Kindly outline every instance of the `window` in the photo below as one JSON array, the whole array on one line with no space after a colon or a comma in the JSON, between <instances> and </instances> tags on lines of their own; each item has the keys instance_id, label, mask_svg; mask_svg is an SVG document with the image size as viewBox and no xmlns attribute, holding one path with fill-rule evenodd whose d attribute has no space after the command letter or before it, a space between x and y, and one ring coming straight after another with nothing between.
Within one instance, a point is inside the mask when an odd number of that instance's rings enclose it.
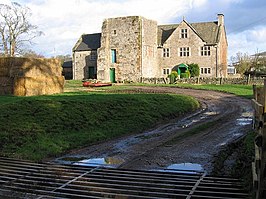
<instances>
[{"instance_id":1,"label":"window","mask_svg":"<svg viewBox=\"0 0 266 199\"><path fill-rule=\"evenodd\" d=\"M211 68L201 68L201 74L211 74Z\"/></svg>"},{"instance_id":2,"label":"window","mask_svg":"<svg viewBox=\"0 0 266 199\"><path fill-rule=\"evenodd\" d=\"M91 50L90 59L90 60L95 61L97 58L97 51L93 50L92 52Z\"/></svg>"},{"instance_id":3,"label":"window","mask_svg":"<svg viewBox=\"0 0 266 199\"><path fill-rule=\"evenodd\" d=\"M187 56L185 57L190 56L189 47L181 47L179 50L179 56L182 57Z\"/></svg>"},{"instance_id":4,"label":"window","mask_svg":"<svg viewBox=\"0 0 266 199\"><path fill-rule=\"evenodd\" d=\"M188 38L187 29L181 29L181 33L180 38Z\"/></svg>"},{"instance_id":5,"label":"window","mask_svg":"<svg viewBox=\"0 0 266 199\"><path fill-rule=\"evenodd\" d=\"M111 63L117 63L117 57L116 52L117 54L116 49L111 49Z\"/></svg>"},{"instance_id":6,"label":"window","mask_svg":"<svg viewBox=\"0 0 266 199\"><path fill-rule=\"evenodd\" d=\"M170 49L168 48L163 48L163 57L170 57Z\"/></svg>"},{"instance_id":7,"label":"window","mask_svg":"<svg viewBox=\"0 0 266 199\"><path fill-rule=\"evenodd\" d=\"M165 68L164 70L163 68L163 74L165 75L169 75L170 73L170 69L169 68Z\"/></svg>"},{"instance_id":8,"label":"window","mask_svg":"<svg viewBox=\"0 0 266 199\"><path fill-rule=\"evenodd\" d=\"M113 30L113 35L117 35L117 31L115 30Z\"/></svg>"},{"instance_id":9,"label":"window","mask_svg":"<svg viewBox=\"0 0 266 199\"><path fill-rule=\"evenodd\" d=\"M204 46L202 47L201 48L201 56L210 56L211 52L210 54L210 46Z\"/></svg>"}]
</instances>

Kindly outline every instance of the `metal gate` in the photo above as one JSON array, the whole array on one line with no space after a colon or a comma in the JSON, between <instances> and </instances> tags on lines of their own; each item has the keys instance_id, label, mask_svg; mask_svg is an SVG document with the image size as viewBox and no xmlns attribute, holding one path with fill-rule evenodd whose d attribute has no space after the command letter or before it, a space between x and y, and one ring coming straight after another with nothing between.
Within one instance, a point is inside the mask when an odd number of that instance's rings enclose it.
<instances>
[{"instance_id":1,"label":"metal gate","mask_svg":"<svg viewBox=\"0 0 266 199\"><path fill-rule=\"evenodd\" d=\"M61 165L45 163L35 163L31 162L5 158L0 158L0 198L36 198L40 199L57 198L143 198L182 198L186 199L205 198L229 199L240 198L247 198L248 195L242 188L240 180L230 178L209 176L202 172L183 173L185 171L166 171L168 172L156 171L124 170L111 168L74 165Z\"/></svg>"}]
</instances>

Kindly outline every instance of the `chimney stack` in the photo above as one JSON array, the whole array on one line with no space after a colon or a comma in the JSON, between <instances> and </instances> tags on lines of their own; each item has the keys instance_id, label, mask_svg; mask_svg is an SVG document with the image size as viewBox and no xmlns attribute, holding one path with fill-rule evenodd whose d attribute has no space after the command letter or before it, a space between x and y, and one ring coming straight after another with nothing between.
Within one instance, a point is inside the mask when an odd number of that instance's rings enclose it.
<instances>
[{"instance_id":1,"label":"chimney stack","mask_svg":"<svg viewBox=\"0 0 266 199\"><path fill-rule=\"evenodd\" d=\"M218 14L218 26L222 25L223 27L224 23L224 15L222 14Z\"/></svg>"}]
</instances>

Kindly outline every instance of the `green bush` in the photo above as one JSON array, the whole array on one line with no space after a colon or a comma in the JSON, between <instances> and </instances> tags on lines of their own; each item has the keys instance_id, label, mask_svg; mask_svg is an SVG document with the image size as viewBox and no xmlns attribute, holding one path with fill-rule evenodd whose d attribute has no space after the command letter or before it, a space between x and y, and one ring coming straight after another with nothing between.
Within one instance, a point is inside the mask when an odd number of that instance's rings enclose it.
<instances>
[{"instance_id":1,"label":"green bush","mask_svg":"<svg viewBox=\"0 0 266 199\"><path fill-rule=\"evenodd\" d=\"M180 78L190 78L190 71L188 70L186 70L185 73L181 73L180 76Z\"/></svg>"},{"instance_id":2,"label":"green bush","mask_svg":"<svg viewBox=\"0 0 266 199\"><path fill-rule=\"evenodd\" d=\"M173 84L176 80L177 77L178 79L178 75L177 71L172 71L169 75L170 80L170 84Z\"/></svg>"},{"instance_id":3,"label":"green bush","mask_svg":"<svg viewBox=\"0 0 266 199\"><path fill-rule=\"evenodd\" d=\"M189 69L191 77L198 77L200 73L199 65L194 63L190 63L192 64L188 64Z\"/></svg>"}]
</instances>

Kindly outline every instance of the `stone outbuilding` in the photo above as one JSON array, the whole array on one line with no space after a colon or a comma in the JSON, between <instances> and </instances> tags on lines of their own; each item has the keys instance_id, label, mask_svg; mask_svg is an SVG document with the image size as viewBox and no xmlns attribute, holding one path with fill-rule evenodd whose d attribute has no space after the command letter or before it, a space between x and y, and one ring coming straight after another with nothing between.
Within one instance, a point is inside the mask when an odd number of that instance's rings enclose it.
<instances>
[{"instance_id":1,"label":"stone outbuilding","mask_svg":"<svg viewBox=\"0 0 266 199\"><path fill-rule=\"evenodd\" d=\"M113 18L104 20L101 33L82 35L73 49L73 79L81 79L96 78L101 81L113 82L116 81L120 82L127 81L140 82L144 78L156 78L167 77L175 67L183 63L186 64L195 63L200 66L200 77L227 77L227 47L228 47L224 22L224 14L218 14L218 21L194 23L190 23L183 19L180 24L158 25L156 21L147 19L140 16L132 16Z\"/></svg>"}]
</instances>

